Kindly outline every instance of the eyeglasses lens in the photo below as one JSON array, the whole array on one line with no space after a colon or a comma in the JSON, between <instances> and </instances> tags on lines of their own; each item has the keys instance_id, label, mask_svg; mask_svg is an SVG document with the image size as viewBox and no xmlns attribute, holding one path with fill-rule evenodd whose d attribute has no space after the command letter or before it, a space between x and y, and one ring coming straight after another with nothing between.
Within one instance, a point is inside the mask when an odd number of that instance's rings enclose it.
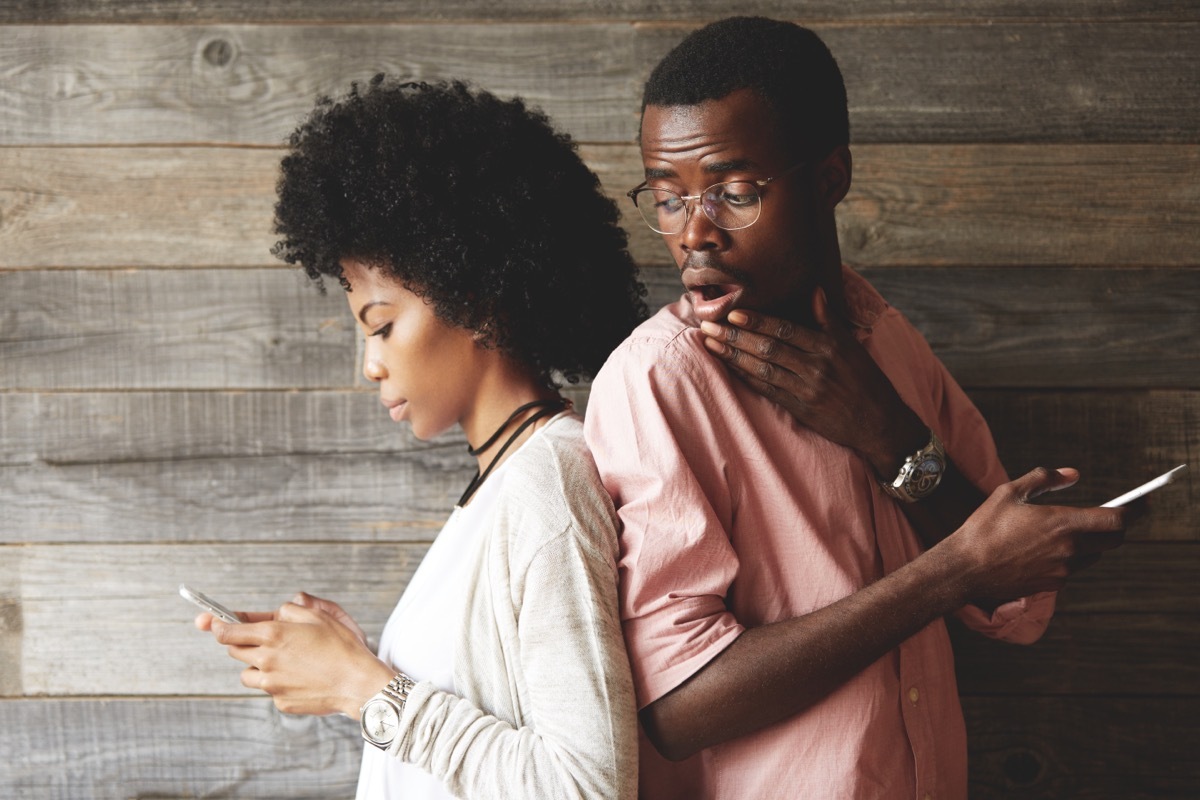
<instances>
[{"instance_id":1,"label":"eyeglasses lens","mask_svg":"<svg viewBox=\"0 0 1200 800\"><path fill-rule=\"evenodd\" d=\"M700 200L705 215L718 227L728 230L735 230L751 226L758 218L761 204L757 188L752 182L732 182L714 185L705 191ZM688 215L685 201L678 193L663 189L645 188L636 192L636 205L647 225L657 232L667 234L680 233L684 228Z\"/></svg>"}]
</instances>

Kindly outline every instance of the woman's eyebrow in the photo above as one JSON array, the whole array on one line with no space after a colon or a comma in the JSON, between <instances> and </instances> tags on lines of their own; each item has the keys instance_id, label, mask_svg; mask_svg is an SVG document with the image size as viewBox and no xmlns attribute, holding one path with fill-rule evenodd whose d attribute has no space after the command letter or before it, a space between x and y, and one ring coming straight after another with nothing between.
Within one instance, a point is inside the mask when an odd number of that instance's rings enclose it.
<instances>
[{"instance_id":1,"label":"woman's eyebrow","mask_svg":"<svg viewBox=\"0 0 1200 800\"><path fill-rule=\"evenodd\" d=\"M357 316L364 325L368 324L366 318L367 312L374 307L378 306L391 305L385 301L369 301L361 307Z\"/></svg>"}]
</instances>

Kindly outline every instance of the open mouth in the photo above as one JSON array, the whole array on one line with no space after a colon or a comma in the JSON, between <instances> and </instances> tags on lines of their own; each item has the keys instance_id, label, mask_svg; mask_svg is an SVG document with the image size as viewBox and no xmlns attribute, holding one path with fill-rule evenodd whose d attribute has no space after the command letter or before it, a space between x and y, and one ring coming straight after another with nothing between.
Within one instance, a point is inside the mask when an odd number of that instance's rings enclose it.
<instances>
[{"instance_id":1,"label":"open mouth","mask_svg":"<svg viewBox=\"0 0 1200 800\"><path fill-rule=\"evenodd\" d=\"M735 284L702 284L690 286L689 295L697 317L702 321L718 322L723 321L725 317L737 304L743 292L743 287Z\"/></svg>"}]
</instances>

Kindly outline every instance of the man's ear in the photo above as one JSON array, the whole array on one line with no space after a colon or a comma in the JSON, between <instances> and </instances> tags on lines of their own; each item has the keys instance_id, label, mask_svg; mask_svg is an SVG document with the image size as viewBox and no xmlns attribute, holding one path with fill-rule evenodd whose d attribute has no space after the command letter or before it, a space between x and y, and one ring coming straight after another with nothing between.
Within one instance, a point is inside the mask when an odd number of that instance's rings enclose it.
<instances>
[{"instance_id":1,"label":"man's ear","mask_svg":"<svg viewBox=\"0 0 1200 800\"><path fill-rule=\"evenodd\" d=\"M815 176L817 192L825 208L831 211L842 201L850 189L852 177L852 157L847 145L838 145L816 166Z\"/></svg>"}]
</instances>

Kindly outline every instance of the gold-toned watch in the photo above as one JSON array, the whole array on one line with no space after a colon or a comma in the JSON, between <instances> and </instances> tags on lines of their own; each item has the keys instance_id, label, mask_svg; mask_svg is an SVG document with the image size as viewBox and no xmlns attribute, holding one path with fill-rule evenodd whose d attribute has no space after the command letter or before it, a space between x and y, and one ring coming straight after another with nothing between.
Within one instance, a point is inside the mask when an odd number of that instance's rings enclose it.
<instances>
[{"instance_id":1,"label":"gold-toned watch","mask_svg":"<svg viewBox=\"0 0 1200 800\"><path fill-rule=\"evenodd\" d=\"M360 725L364 740L386 751L395 739L399 729L399 725L408 696L415 683L403 673L399 673L390 681L386 687L366 701L360 709Z\"/></svg>"},{"instance_id":2,"label":"gold-toned watch","mask_svg":"<svg viewBox=\"0 0 1200 800\"><path fill-rule=\"evenodd\" d=\"M927 497L932 494L939 484L946 469L946 459L944 447L936 434L931 429L929 444L908 457L900 468L897 476L891 483L880 482L882 489L891 496L905 502L912 503Z\"/></svg>"}]
</instances>

